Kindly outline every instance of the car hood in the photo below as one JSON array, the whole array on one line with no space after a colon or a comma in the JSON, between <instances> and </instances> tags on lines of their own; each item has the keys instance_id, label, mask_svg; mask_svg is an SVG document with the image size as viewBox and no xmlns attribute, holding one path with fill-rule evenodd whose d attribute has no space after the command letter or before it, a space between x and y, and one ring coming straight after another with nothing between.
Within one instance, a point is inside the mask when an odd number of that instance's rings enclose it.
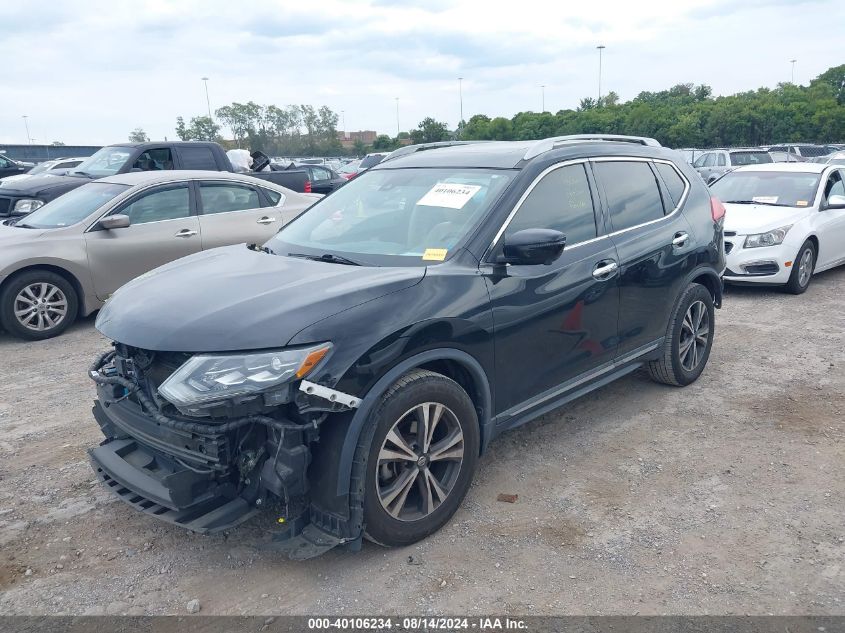
<instances>
[{"instance_id":1,"label":"car hood","mask_svg":"<svg viewBox=\"0 0 845 633\"><path fill-rule=\"evenodd\" d=\"M425 276L425 267L388 268L343 265L267 254L239 245L214 249L186 257L151 271L120 288L106 303L96 321L96 329L112 340L149 350L193 352L214 352L283 347L304 327L363 303L416 284Z\"/></svg>"},{"instance_id":2,"label":"car hood","mask_svg":"<svg viewBox=\"0 0 845 633\"><path fill-rule=\"evenodd\" d=\"M80 177L49 175L36 175L34 176L28 176L24 179L14 180L10 181L6 179L0 180L0 195L35 195L57 189L69 190L92 181L84 177Z\"/></svg>"},{"instance_id":3,"label":"car hood","mask_svg":"<svg viewBox=\"0 0 845 633\"><path fill-rule=\"evenodd\" d=\"M786 225L793 224L806 215L810 209L804 208L785 207L757 204L736 204L724 203L726 209L724 231L732 231L742 235L760 233L775 229Z\"/></svg>"}]
</instances>

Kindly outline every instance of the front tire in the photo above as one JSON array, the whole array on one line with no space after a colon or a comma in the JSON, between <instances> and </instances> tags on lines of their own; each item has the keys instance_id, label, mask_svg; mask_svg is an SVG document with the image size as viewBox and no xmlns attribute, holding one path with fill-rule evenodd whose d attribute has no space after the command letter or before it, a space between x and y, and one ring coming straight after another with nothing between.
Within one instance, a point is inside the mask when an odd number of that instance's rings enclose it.
<instances>
[{"instance_id":1,"label":"front tire","mask_svg":"<svg viewBox=\"0 0 845 633\"><path fill-rule=\"evenodd\" d=\"M369 432L363 434L356 451L356 460L365 459L364 532L368 539L385 546L405 546L421 540L441 528L454 515L470 486L478 460L480 436L478 419L471 399L458 383L440 374L423 370L414 370L400 378L385 394L373 413Z\"/></svg>"},{"instance_id":2,"label":"front tire","mask_svg":"<svg viewBox=\"0 0 845 633\"><path fill-rule=\"evenodd\" d=\"M30 340L42 340L59 335L69 327L76 318L78 310L78 296L72 285L62 276L46 270L34 270L20 274L11 280L0 295L0 321L7 332L19 338Z\"/></svg>"},{"instance_id":3,"label":"front tire","mask_svg":"<svg viewBox=\"0 0 845 633\"><path fill-rule=\"evenodd\" d=\"M789 292L796 295L804 293L810 285L816 261L816 251L814 243L810 240L806 240L802 245L794 262L792 271L789 280L784 288Z\"/></svg>"},{"instance_id":4,"label":"front tire","mask_svg":"<svg viewBox=\"0 0 845 633\"><path fill-rule=\"evenodd\" d=\"M647 368L651 378L657 382L675 386L685 386L695 381L704 370L712 347L715 321L715 309L712 295L705 287L697 283L691 283L683 292L676 306L669 323L660 358L647 364Z\"/></svg>"}]
</instances>

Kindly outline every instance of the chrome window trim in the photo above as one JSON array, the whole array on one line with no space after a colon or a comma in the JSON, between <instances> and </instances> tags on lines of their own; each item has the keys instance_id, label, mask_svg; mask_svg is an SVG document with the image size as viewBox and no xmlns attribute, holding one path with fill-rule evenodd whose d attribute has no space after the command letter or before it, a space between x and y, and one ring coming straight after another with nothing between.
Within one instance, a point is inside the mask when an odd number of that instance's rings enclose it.
<instances>
[{"instance_id":1,"label":"chrome window trim","mask_svg":"<svg viewBox=\"0 0 845 633\"><path fill-rule=\"evenodd\" d=\"M691 188L691 183L671 160L659 158L631 157L620 156L603 156L587 158L575 159L554 164L542 171L532 182L517 202L494 237L481 260L485 261L490 252L494 249L514 217L532 191L543 178L554 170L568 166L593 162L631 162L662 163L671 166L681 178L685 186L684 191L677 205L670 211L665 213L662 217L643 223L601 235L591 239L564 246L565 250L569 250L630 231L648 225L666 220L677 214L687 201ZM658 184L655 180L655 185L660 189ZM594 214L596 209L594 200Z\"/></svg>"}]
</instances>

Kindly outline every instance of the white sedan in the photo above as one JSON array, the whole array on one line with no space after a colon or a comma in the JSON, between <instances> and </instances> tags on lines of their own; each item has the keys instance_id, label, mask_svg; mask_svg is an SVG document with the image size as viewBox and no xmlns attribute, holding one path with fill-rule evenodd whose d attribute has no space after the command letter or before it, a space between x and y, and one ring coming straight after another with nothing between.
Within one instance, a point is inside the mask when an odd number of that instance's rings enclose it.
<instances>
[{"instance_id":1,"label":"white sedan","mask_svg":"<svg viewBox=\"0 0 845 633\"><path fill-rule=\"evenodd\" d=\"M730 172L711 185L711 192L723 202L726 209L724 231L727 268L723 276L726 282L781 285L794 294L803 293L809 285L813 274L845 263L845 166L806 163L766 164L742 167Z\"/></svg>"}]
</instances>

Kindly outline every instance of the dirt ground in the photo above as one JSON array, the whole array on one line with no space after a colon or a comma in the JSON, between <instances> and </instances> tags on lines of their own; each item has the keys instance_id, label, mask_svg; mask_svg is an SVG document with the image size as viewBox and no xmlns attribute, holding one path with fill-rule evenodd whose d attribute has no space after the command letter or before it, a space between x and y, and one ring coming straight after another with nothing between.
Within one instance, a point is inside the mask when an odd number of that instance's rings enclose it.
<instances>
[{"instance_id":1,"label":"dirt ground","mask_svg":"<svg viewBox=\"0 0 845 633\"><path fill-rule=\"evenodd\" d=\"M107 345L87 318L59 339L27 344L0 333L0 614L185 614L188 601L199 600L202 614L637 614L845 614L845 421L845 268L817 276L807 294L797 297L762 288L731 288L717 317L717 335L709 365L699 381L685 390L659 386L639 372L497 440L481 461L472 489L458 514L442 531L414 547L388 550L366 543L360 553L335 550L317 559L297 563L262 548L263 521L257 519L225 535L199 536L157 521L119 502L95 482L84 451L101 439L89 409L94 388L84 373L92 357ZM516 504L497 502L498 493L518 494Z\"/></svg>"}]
</instances>

